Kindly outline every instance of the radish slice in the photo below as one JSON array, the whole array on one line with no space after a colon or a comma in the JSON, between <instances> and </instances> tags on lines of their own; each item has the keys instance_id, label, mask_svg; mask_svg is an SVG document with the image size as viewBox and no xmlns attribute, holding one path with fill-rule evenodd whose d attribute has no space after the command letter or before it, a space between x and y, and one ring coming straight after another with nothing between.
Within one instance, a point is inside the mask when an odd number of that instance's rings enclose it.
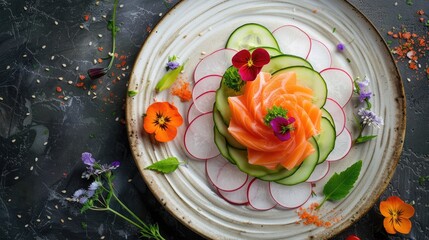
<instances>
[{"instance_id":1,"label":"radish slice","mask_svg":"<svg viewBox=\"0 0 429 240\"><path fill-rule=\"evenodd\" d=\"M247 196L250 205L257 210L267 210L271 209L275 207L276 203L272 197L269 190L269 182L259 180L255 178L251 182L248 188Z\"/></svg>"},{"instance_id":2,"label":"radish slice","mask_svg":"<svg viewBox=\"0 0 429 240\"><path fill-rule=\"evenodd\" d=\"M323 69L330 68L332 63L332 59L331 54L329 50L326 46L326 45L319 41L314 39L311 39L311 50L307 58L307 59L311 64L314 69L315 70L319 72L323 70Z\"/></svg>"},{"instance_id":3,"label":"radish slice","mask_svg":"<svg viewBox=\"0 0 429 240\"><path fill-rule=\"evenodd\" d=\"M341 69L337 68L329 68L319 72L324 79L326 83L328 91L328 97L333 99L339 103L341 107L344 107L350 100L352 96L353 92L353 81L351 76L345 71Z\"/></svg>"},{"instance_id":4,"label":"radish slice","mask_svg":"<svg viewBox=\"0 0 429 240\"><path fill-rule=\"evenodd\" d=\"M307 202L311 195L312 191L312 187L311 183L306 183L306 182L295 185L289 186L279 184L274 182L270 182L269 186L270 188L270 192L272 197L280 206L288 208L296 208L302 205Z\"/></svg>"},{"instance_id":5,"label":"radish slice","mask_svg":"<svg viewBox=\"0 0 429 240\"><path fill-rule=\"evenodd\" d=\"M192 122L196 117L204 113L202 112L200 112L195 106L194 102L192 102L187 112L187 119L188 123Z\"/></svg>"},{"instance_id":6,"label":"radish slice","mask_svg":"<svg viewBox=\"0 0 429 240\"><path fill-rule=\"evenodd\" d=\"M277 39L279 46L281 50L284 54L289 54L298 56L306 59L308 56L312 47L312 43L309 35L299 28L293 25L285 25L278 28L273 31L273 36Z\"/></svg>"},{"instance_id":7,"label":"radish slice","mask_svg":"<svg viewBox=\"0 0 429 240\"><path fill-rule=\"evenodd\" d=\"M216 91L207 91L196 97L194 102L195 108L199 111L203 113L206 113L212 111L215 101L216 95Z\"/></svg>"},{"instance_id":8,"label":"radish slice","mask_svg":"<svg viewBox=\"0 0 429 240\"><path fill-rule=\"evenodd\" d=\"M328 111L331 115L334 121L336 134L337 136L340 135L345 127L346 119L345 113L342 107L334 100L328 97L323 108Z\"/></svg>"},{"instance_id":9,"label":"radish slice","mask_svg":"<svg viewBox=\"0 0 429 240\"><path fill-rule=\"evenodd\" d=\"M332 152L328 155L327 160L328 161L335 161L343 159L349 152L352 146L352 138L351 134L347 128L343 128L346 130L336 137L335 143L335 147Z\"/></svg>"},{"instance_id":10,"label":"radish slice","mask_svg":"<svg viewBox=\"0 0 429 240\"><path fill-rule=\"evenodd\" d=\"M247 193L249 185L252 181L254 179L249 177L244 185L238 189L234 191L226 191L220 190L218 191L221 196L222 197L227 201L233 204L241 205L242 204L247 204L248 202Z\"/></svg>"},{"instance_id":11,"label":"radish slice","mask_svg":"<svg viewBox=\"0 0 429 240\"><path fill-rule=\"evenodd\" d=\"M329 171L330 167L330 165L329 161L325 161L317 165L313 172L310 176L306 181L307 182L316 182L320 180L326 176Z\"/></svg>"},{"instance_id":12,"label":"radish slice","mask_svg":"<svg viewBox=\"0 0 429 240\"><path fill-rule=\"evenodd\" d=\"M197 159L209 159L218 156L220 153L214 141L214 133L213 129L214 125L213 117L213 113L209 112L198 116L189 124L185 132L184 137L184 143L186 151L193 157Z\"/></svg>"},{"instance_id":13,"label":"radish slice","mask_svg":"<svg viewBox=\"0 0 429 240\"><path fill-rule=\"evenodd\" d=\"M202 78L196 82L193 88L192 93L193 101L195 101L197 96L199 96L205 92L211 91L215 91L219 88L222 77L223 76L217 75L209 75Z\"/></svg>"},{"instance_id":14,"label":"radish slice","mask_svg":"<svg viewBox=\"0 0 429 240\"><path fill-rule=\"evenodd\" d=\"M225 49L220 49L203 58L197 65L194 71L194 81L198 81L205 76L210 75L219 75L223 76L226 69L232 65L232 58L237 52L237 50L224 48Z\"/></svg>"},{"instance_id":15,"label":"radish slice","mask_svg":"<svg viewBox=\"0 0 429 240\"><path fill-rule=\"evenodd\" d=\"M245 173L240 171L237 167L226 160L223 156L220 155L207 161L206 162L206 172L209 179L217 189L225 191L234 191L244 186L249 176Z\"/></svg>"}]
</instances>

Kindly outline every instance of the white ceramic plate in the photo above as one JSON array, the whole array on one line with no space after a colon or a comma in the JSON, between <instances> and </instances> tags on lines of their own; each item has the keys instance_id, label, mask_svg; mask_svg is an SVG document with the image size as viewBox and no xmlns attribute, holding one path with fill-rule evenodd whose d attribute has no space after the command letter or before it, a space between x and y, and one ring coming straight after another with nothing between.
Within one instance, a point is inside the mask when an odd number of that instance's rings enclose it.
<instances>
[{"instance_id":1,"label":"white ceramic plate","mask_svg":"<svg viewBox=\"0 0 429 240\"><path fill-rule=\"evenodd\" d=\"M156 197L176 218L199 234L211 239L325 239L333 236L350 225L369 210L384 190L393 174L401 153L405 130L405 101L401 79L387 47L374 27L359 11L346 1L340 0L321 1L307 0L296 1L290 0L265 1L261 0L233 0L229 1L217 0L203 1L185 0L175 6L152 31L138 56L130 79L129 90L137 90L140 94L127 100L127 121L129 137L134 158L146 182ZM192 82L192 72L204 52L209 53L224 46L229 35L236 27L249 22L259 23L272 30L286 24L292 24L298 26L315 38L326 44L333 54L333 65L346 69L354 78L367 76L372 80L371 89L375 95L372 100L373 110L384 118L386 124L380 129L369 129L368 134L379 134L375 140L353 147L347 158L332 164L330 173L341 171L359 159L363 159L363 168L357 183L346 199L325 204L321 213L323 218L339 217L339 222L328 228L297 224L298 217L296 211L276 208L266 211L256 211L244 206L236 206L225 201L214 192L206 180L203 161L190 160L187 167L183 166L173 173L166 175L144 170L146 166L170 156L175 156L182 160L190 159L185 153L183 145L183 136L186 126L179 127L178 138L166 144L155 143L147 134L142 133L143 115L148 107L154 100L174 102L184 117L190 103L182 103L166 91L156 95L154 89L157 81L165 72L165 66L168 56L177 55L183 61L187 61L184 78ZM323 186L329 176L316 185L315 192L320 196L309 200L311 202L320 201ZM356 109L352 104L347 104L346 111L348 118L352 119ZM340 42L345 43L347 49L342 53L335 52L335 45ZM347 127L356 135L352 120L348 120Z\"/></svg>"}]
</instances>

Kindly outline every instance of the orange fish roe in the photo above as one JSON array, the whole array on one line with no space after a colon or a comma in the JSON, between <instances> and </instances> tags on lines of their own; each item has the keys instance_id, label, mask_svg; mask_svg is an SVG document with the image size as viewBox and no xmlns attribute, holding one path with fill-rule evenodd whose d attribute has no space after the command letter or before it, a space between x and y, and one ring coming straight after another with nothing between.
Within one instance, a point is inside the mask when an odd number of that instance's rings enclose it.
<instances>
[{"instance_id":1,"label":"orange fish roe","mask_svg":"<svg viewBox=\"0 0 429 240\"><path fill-rule=\"evenodd\" d=\"M297 222L297 224L301 223L305 225L308 225L312 224L318 227L323 227L328 228L332 226L334 222L335 223L339 221L339 219L337 218L326 221L320 219L319 215L318 206L319 208L319 203L313 203L307 208L300 207L297 211L298 215L301 220L301 221Z\"/></svg>"},{"instance_id":2,"label":"orange fish roe","mask_svg":"<svg viewBox=\"0 0 429 240\"><path fill-rule=\"evenodd\" d=\"M192 98L192 94L190 90L189 89L189 82L186 82L182 79L180 79L176 85L172 88L171 93L172 95L177 96L179 97L182 102L186 102L191 100Z\"/></svg>"}]
</instances>

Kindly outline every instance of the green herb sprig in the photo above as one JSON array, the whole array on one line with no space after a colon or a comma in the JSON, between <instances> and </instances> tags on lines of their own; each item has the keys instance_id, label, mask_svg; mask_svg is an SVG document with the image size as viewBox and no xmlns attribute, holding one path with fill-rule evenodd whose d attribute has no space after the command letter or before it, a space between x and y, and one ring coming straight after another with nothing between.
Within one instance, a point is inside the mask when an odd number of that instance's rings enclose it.
<instances>
[{"instance_id":1,"label":"green herb sprig","mask_svg":"<svg viewBox=\"0 0 429 240\"><path fill-rule=\"evenodd\" d=\"M175 157L171 157L164 159L154 163L144 169L151 170L166 174L170 173L174 171L178 168L180 164L179 160Z\"/></svg>"}]
</instances>

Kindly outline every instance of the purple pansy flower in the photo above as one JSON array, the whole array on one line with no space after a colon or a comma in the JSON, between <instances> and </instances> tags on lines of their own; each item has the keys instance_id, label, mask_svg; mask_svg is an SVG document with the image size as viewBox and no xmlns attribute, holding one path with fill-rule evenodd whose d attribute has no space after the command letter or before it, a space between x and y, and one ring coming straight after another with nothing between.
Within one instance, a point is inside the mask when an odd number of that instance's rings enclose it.
<instances>
[{"instance_id":1,"label":"purple pansy flower","mask_svg":"<svg viewBox=\"0 0 429 240\"><path fill-rule=\"evenodd\" d=\"M291 138L290 131L294 128L290 125L296 120L292 117L288 118L281 117L277 117L270 121L270 124L274 132L274 135L281 141L286 141L290 139Z\"/></svg>"}]
</instances>

